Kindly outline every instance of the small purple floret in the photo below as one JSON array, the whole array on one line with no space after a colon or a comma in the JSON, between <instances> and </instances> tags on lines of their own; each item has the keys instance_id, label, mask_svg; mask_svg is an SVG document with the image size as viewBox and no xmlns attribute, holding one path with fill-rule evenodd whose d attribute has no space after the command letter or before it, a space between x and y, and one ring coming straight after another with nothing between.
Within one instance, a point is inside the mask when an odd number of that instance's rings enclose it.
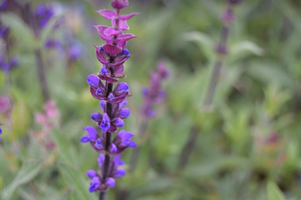
<instances>
[{"instance_id":1,"label":"small purple floret","mask_svg":"<svg viewBox=\"0 0 301 200\"><path fill-rule=\"evenodd\" d=\"M100 187L101 183L100 178L96 176L92 179L92 183L91 181L89 190L91 193L95 191Z\"/></svg>"},{"instance_id":2,"label":"small purple floret","mask_svg":"<svg viewBox=\"0 0 301 200\"><path fill-rule=\"evenodd\" d=\"M115 187L115 180L113 178L109 177L106 182L106 185L112 188Z\"/></svg>"},{"instance_id":3,"label":"small purple floret","mask_svg":"<svg viewBox=\"0 0 301 200\"><path fill-rule=\"evenodd\" d=\"M93 170L89 170L88 172L87 170L87 176L92 179L96 176L97 176L97 172Z\"/></svg>"},{"instance_id":4,"label":"small purple floret","mask_svg":"<svg viewBox=\"0 0 301 200\"><path fill-rule=\"evenodd\" d=\"M102 122L101 123L100 127L102 130L102 131L106 132L110 127L110 119L107 114L108 113L104 113Z\"/></svg>"}]
</instances>

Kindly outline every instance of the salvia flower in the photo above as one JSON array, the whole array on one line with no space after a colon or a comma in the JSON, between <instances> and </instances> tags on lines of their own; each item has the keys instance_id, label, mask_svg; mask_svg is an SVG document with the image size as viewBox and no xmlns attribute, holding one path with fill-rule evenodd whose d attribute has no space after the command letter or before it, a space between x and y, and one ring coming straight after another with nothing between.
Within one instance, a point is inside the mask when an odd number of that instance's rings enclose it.
<instances>
[{"instance_id":1,"label":"salvia flower","mask_svg":"<svg viewBox=\"0 0 301 200\"><path fill-rule=\"evenodd\" d=\"M38 24L40 28L44 28L50 19L54 16L54 12L52 8L46 6L41 4L37 7L35 12L35 16L38 22Z\"/></svg>"},{"instance_id":2,"label":"salvia flower","mask_svg":"<svg viewBox=\"0 0 301 200\"><path fill-rule=\"evenodd\" d=\"M165 98L165 92L162 88L162 81L166 79L168 77L168 73L163 62L159 62L157 69L157 72L151 72L150 76L151 76L150 86L148 88L144 88L142 91L144 98L144 103L142 107L142 115L145 117L154 117L155 115L154 105L162 102Z\"/></svg>"},{"instance_id":3,"label":"salvia flower","mask_svg":"<svg viewBox=\"0 0 301 200\"><path fill-rule=\"evenodd\" d=\"M106 19L111 20L112 27L102 26L103 25L95 26L100 36L106 43L100 46L95 46L96 59L103 65L97 75L92 74L87 77L87 83L89 84L91 93L94 98L100 100L99 107L100 111L91 114L91 119L97 124L97 129L90 126L83 128L88 132L81 140L82 143L89 143L96 152L101 153L97 160L98 161L99 171L89 170L86 175L91 179L89 190L91 192L100 191L100 199L104 200L106 191L110 188L115 187L115 178L119 178L125 175L126 171L119 167L125 163L119 158L127 147L136 147L136 143L132 140L133 134L124 130L118 131L119 128L124 126L124 121L130 114L130 109L124 107L127 103L126 99L130 94L129 84L122 82L115 84L121 78L125 78L124 71L124 64L131 56L129 51L125 48L128 41L138 36L127 33L125 34L122 32L130 29L126 21L139 13L134 13L126 15L120 15L120 9L128 7L128 0L114 0L111 5L117 11L105 10L96 11ZM115 136L112 135L117 132Z\"/></svg>"}]
</instances>

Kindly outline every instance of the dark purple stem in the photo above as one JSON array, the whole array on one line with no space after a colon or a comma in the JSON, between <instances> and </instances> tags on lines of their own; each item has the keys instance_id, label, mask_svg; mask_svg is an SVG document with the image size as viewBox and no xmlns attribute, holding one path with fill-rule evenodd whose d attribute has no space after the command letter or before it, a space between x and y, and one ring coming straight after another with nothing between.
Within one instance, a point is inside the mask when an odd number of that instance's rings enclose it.
<instances>
[{"instance_id":1,"label":"dark purple stem","mask_svg":"<svg viewBox=\"0 0 301 200\"><path fill-rule=\"evenodd\" d=\"M106 152L105 156L103 172L102 177L102 183L106 183L105 182L108 177L110 169L110 165L111 157L109 154L110 149L111 145L111 133L107 131L106 133L106 137L105 148ZM111 120L112 117L112 104L108 102L107 103L107 114ZM106 84L108 93L108 96L113 90L113 83L108 83ZM105 200L106 198L106 191L101 191L99 196L99 200Z\"/></svg>"},{"instance_id":2,"label":"dark purple stem","mask_svg":"<svg viewBox=\"0 0 301 200\"><path fill-rule=\"evenodd\" d=\"M190 156L193 151L196 142L199 134L199 129L197 126L193 126L191 129L189 136L181 152L180 158L178 164L178 170L183 169L184 169L188 162ZM222 67L223 63L223 61L220 55L218 57L211 76L208 89L205 98L203 105L207 107L208 107L212 104L214 95L216 90L217 83L219 78L220 71ZM217 46L225 50L227 46L227 42L229 34L229 25L227 24L223 24L223 25L220 36L220 40ZM230 9L232 8L227 8Z\"/></svg>"}]
</instances>

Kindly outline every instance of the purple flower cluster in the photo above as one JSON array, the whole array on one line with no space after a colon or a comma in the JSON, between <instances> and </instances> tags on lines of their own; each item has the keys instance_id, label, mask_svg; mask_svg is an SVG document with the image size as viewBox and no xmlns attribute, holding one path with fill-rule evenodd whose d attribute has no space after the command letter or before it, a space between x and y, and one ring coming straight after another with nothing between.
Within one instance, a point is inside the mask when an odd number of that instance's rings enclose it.
<instances>
[{"instance_id":1,"label":"purple flower cluster","mask_svg":"<svg viewBox=\"0 0 301 200\"><path fill-rule=\"evenodd\" d=\"M2 134L2 129L0 127L0 134ZM1 141L1 136L0 139ZM0 123L0 125L1 125L1 124Z\"/></svg>"},{"instance_id":2,"label":"purple flower cluster","mask_svg":"<svg viewBox=\"0 0 301 200\"><path fill-rule=\"evenodd\" d=\"M165 96L165 91L161 89L162 81L164 80L168 77L168 73L163 62L159 62L157 69L157 72L151 72L150 77L151 75L151 79L149 88L144 88L142 92L143 92L144 98L144 104L142 107L142 115L145 117L154 117L155 115L155 110L153 109L154 105L160 103L164 100Z\"/></svg>"},{"instance_id":3,"label":"purple flower cluster","mask_svg":"<svg viewBox=\"0 0 301 200\"><path fill-rule=\"evenodd\" d=\"M12 69L18 66L18 60L17 58L7 59L9 58L4 59L3 53L0 53L0 70L4 71L5 73L9 73ZM9 45L9 41L8 39L10 31L10 28L1 24L0 25L0 35L1 39L5 41L5 45ZM6 48L6 52L8 49L9 48Z\"/></svg>"},{"instance_id":4,"label":"purple flower cluster","mask_svg":"<svg viewBox=\"0 0 301 200\"><path fill-rule=\"evenodd\" d=\"M44 28L50 19L54 16L54 12L53 9L42 4L40 5L36 8L36 10L34 14L35 17L38 22L38 24L40 28Z\"/></svg>"},{"instance_id":5,"label":"purple flower cluster","mask_svg":"<svg viewBox=\"0 0 301 200\"><path fill-rule=\"evenodd\" d=\"M119 131L112 140L112 134L118 131L117 129L124 126L124 119L130 115L130 110L123 107L127 104L126 97L130 96L129 91L129 87L126 82L117 83L114 88L114 83L126 76L123 74L124 68L123 63L130 57L130 53L125 47L128 40L136 37L135 35L122 33L122 31L129 30L126 20L140 13L134 13L126 15L120 15L120 9L128 7L128 0L114 0L111 5L117 11L105 10L97 11L100 15L107 19L112 21L112 27L100 26L95 26L100 36L107 44L100 46L95 46L96 50L96 57L103 65L98 75L92 74L88 76L87 81L90 86L90 91L93 97L100 100L100 110L103 112L96 112L91 115L91 119L96 122L97 126L102 132L102 134L98 134L97 130L90 126L83 128L87 131L87 135L82 138L81 142L85 143L89 142L95 151L101 153L98 159L100 173L89 169L87 176L92 179L89 190L90 192L101 191L100 196L104 199L105 193L109 187L115 187L115 182L114 178L122 177L126 174L125 170L118 168L125 163L120 159L120 155L127 147L136 147L136 143L130 139L135 135L124 130Z\"/></svg>"}]
</instances>

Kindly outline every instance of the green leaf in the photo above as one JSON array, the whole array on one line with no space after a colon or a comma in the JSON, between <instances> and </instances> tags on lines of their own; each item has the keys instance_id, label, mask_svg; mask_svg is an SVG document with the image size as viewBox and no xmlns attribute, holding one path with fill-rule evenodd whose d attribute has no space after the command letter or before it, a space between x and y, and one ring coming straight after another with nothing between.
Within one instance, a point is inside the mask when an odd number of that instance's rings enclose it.
<instances>
[{"instance_id":1,"label":"green leaf","mask_svg":"<svg viewBox=\"0 0 301 200\"><path fill-rule=\"evenodd\" d=\"M285 200L285 198L283 194L276 184L273 182L269 182L267 186L267 192L268 200Z\"/></svg>"},{"instance_id":2,"label":"green leaf","mask_svg":"<svg viewBox=\"0 0 301 200\"><path fill-rule=\"evenodd\" d=\"M18 100L20 101L17 101L14 107L11 115L12 123L12 132L11 136L13 140L15 140L27 132L28 127L30 122L30 114L24 101L22 100Z\"/></svg>"},{"instance_id":3,"label":"green leaf","mask_svg":"<svg viewBox=\"0 0 301 200\"><path fill-rule=\"evenodd\" d=\"M186 33L183 35L183 39L189 41L196 41L200 48L206 56L209 59L213 59L215 54L213 50L213 47L214 43L211 37L206 34L201 32L188 32L190 33Z\"/></svg>"},{"instance_id":4,"label":"green leaf","mask_svg":"<svg viewBox=\"0 0 301 200\"><path fill-rule=\"evenodd\" d=\"M59 167L63 175L68 186L70 186L72 189L73 196L75 200L95 200L97 199L95 195L88 192L89 185L88 181L83 177L81 172L71 165L66 163L61 163L60 162Z\"/></svg>"},{"instance_id":5,"label":"green leaf","mask_svg":"<svg viewBox=\"0 0 301 200\"><path fill-rule=\"evenodd\" d=\"M32 160L30 161L25 161L22 166L20 170L15 178L11 184L4 189L3 190L0 195L2 200L8 200L13 194L16 188L23 184L27 183L28 182L34 178L40 171L42 169L43 161L41 160Z\"/></svg>"},{"instance_id":6,"label":"green leaf","mask_svg":"<svg viewBox=\"0 0 301 200\"><path fill-rule=\"evenodd\" d=\"M53 134L55 138L56 142L57 146L58 145L60 152L60 156L62 159L63 160L71 164L77 165L77 158L75 153L76 151L75 149L70 142L71 141L68 141L62 132L57 130L53 130Z\"/></svg>"}]
</instances>

